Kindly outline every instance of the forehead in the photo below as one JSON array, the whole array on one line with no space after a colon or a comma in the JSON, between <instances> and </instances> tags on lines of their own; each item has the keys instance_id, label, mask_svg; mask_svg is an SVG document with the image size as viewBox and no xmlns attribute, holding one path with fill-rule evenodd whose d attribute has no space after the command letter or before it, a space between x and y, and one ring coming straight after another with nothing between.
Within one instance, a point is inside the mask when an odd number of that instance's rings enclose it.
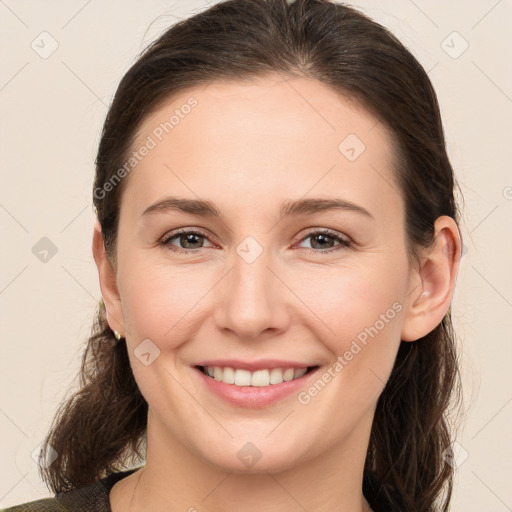
<instances>
[{"instance_id":1,"label":"forehead","mask_svg":"<svg viewBox=\"0 0 512 512\"><path fill-rule=\"evenodd\" d=\"M273 137L288 138L292 137L309 138L314 134L327 138L326 142L336 142L346 129L362 138L367 138L366 133L379 125L379 121L356 101L313 79L300 77L287 77L275 76L248 81L213 81L206 86L196 87L179 92L161 104L157 110L145 118L138 131L138 143L146 135L154 131L157 138L164 137L172 132L176 137L181 133L185 135L190 124L201 125L202 132L208 131L210 137L229 129L234 132L241 128L252 135L258 133L268 138ZM384 138L389 135L381 124L373 136ZM167 130L160 124L167 124ZM193 120L184 122L188 117Z\"/></svg>"},{"instance_id":2,"label":"forehead","mask_svg":"<svg viewBox=\"0 0 512 512\"><path fill-rule=\"evenodd\" d=\"M248 82L215 81L206 86L184 90L165 102L145 119L138 131L132 150L148 145L152 147L130 175L126 192L130 191L131 201L139 210L168 191L178 195L224 198L229 191L243 195L247 208L252 197L254 205L282 197L301 196L311 191L320 194L346 190L354 200L366 196L366 201L376 202L378 198L397 201L399 194L393 171L393 139L385 126L357 103L315 80L303 78L285 78L279 76Z\"/></svg>"}]
</instances>

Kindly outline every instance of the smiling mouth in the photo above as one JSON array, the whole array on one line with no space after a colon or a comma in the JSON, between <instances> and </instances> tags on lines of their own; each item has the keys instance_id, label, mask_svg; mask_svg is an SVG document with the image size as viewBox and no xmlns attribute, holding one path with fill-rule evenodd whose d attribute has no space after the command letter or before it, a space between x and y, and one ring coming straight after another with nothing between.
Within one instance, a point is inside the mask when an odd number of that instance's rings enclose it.
<instances>
[{"instance_id":1,"label":"smiling mouth","mask_svg":"<svg viewBox=\"0 0 512 512\"><path fill-rule=\"evenodd\" d=\"M317 370L319 366L313 366L301 368L281 368L263 369L252 372L244 369L238 369L230 367L210 366L194 366L196 368L209 377L215 380L220 381L226 384L232 384L243 387L263 387L275 385L299 379L305 375Z\"/></svg>"}]
</instances>

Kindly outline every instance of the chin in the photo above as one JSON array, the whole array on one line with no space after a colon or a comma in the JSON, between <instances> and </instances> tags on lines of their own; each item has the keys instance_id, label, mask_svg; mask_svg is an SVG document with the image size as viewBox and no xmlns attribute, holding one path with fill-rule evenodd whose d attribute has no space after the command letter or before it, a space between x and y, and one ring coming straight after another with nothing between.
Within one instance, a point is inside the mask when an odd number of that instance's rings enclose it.
<instances>
[{"instance_id":1,"label":"chin","mask_svg":"<svg viewBox=\"0 0 512 512\"><path fill-rule=\"evenodd\" d=\"M206 453L201 453L201 458L210 465L226 472L232 472L236 474L256 474L279 473L287 470L295 466L299 463L300 457L297 453L297 443L294 443L295 447L287 450L282 449L278 450L274 443L253 443L249 441L245 441L241 443L235 442L234 445L219 447L218 453L210 450Z\"/></svg>"}]
</instances>

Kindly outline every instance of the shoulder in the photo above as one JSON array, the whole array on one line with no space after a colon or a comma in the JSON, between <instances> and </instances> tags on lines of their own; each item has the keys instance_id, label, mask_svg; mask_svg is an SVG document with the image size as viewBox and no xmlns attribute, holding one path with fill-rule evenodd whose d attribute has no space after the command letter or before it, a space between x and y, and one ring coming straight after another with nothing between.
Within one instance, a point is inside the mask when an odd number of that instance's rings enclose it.
<instances>
[{"instance_id":1,"label":"shoulder","mask_svg":"<svg viewBox=\"0 0 512 512\"><path fill-rule=\"evenodd\" d=\"M1 509L0 512L49 512L60 511L64 510L59 504L55 497L53 498L47 498L25 503L13 506L5 509Z\"/></svg>"},{"instance_id":2,"label":"shoulder","mask_svg":"<svg viewBox=\"0 0 512 512\"><path fill-rule=\"evenodd\" d=\"M52 497L24 503L0 510L0 512L111 512L109 497L109 493L114 484L123 478L137 470L135 468L130 470L111 474L87 486L78 489L74 489L59 493Z\"/></svg>"}]
</instances>

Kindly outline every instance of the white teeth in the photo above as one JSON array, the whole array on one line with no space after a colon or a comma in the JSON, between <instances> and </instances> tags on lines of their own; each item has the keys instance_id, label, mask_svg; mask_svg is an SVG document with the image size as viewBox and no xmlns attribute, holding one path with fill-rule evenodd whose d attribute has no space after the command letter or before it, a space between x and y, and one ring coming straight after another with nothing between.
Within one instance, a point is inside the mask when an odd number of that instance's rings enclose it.
<instances>
[{"instance_id":1,"label":"white teeth","mask_svg":"<svg viewBox=\"0 0 512 512\"><path fill-rule=\"evenodd\" d=\"M251 378L251 385L254 386L260 386L258 387L268 386L270 377L269 376L269 370L265 369L253 372Z\"/></svg>"},{"instance_id":2,"label":"white teeth","mask_svg":"<svg viewBox=\"0 0 512 512\"><path fill-rule=\"evenodd\" d=\"M294 374L294 369L288 369L283 372L283 381L289 381L293 380Z\"/></svg>"},{"instance_id":3,"label":"white teeth","mask_svg":"<svg viewBox=\"0 0 512 512\"><path fill-rule=\"evenodd\" d=\"M238 368L235 372L234 377L235 377L234 384L238 386L250 386L251 382L251 372L245 370L239 369Z\"/></svg>"},{"instance_id":4,"label":"white teeth","mask_svg":"<svg viewBox=\"0 0 512 512\"><path fill-rule=\"evenodd\" d=\"M281 369L279 368L275 368L270 371L270 373L269 380L270 384L279 384L283 382L283 373Z\"/></svg>"},{"instance_id":5,"label":"white teeth","mask_svg":"<svg viewBox=\"0 0 512 512\"><path fill-rule=\"evenodd\" d=\"M234 369L229 367L225 367L223 373L223 382L230 384L234 384L235 382L235 373Z\"/></svg>"},{"instance_id":6,"label":"white teeth","mask_svg":"<svg viewBox=\"0 0 512 512\"><path fill-rule=\"evenodd\" d=\"M293 380L300 378L307 372L307 368L293 369L295 368L282 368L264 369L253 372L241 369L236 369L229 367L208 366L204 368L203 372L216 380L229 384L234 384L238 386L246 386L263 387Z\"/></svg>"},{"instance_id":7,"label":"white teeth","mask_svg":"<svg viewBox=\"0 0 512 512\"><path fill-rule=\"evenodd\" d=\"M306 373L307 369L308 368L304 368L300 369L295 369L293 379L296 379L301 377Z\"/></svg>"}]
</instances>

